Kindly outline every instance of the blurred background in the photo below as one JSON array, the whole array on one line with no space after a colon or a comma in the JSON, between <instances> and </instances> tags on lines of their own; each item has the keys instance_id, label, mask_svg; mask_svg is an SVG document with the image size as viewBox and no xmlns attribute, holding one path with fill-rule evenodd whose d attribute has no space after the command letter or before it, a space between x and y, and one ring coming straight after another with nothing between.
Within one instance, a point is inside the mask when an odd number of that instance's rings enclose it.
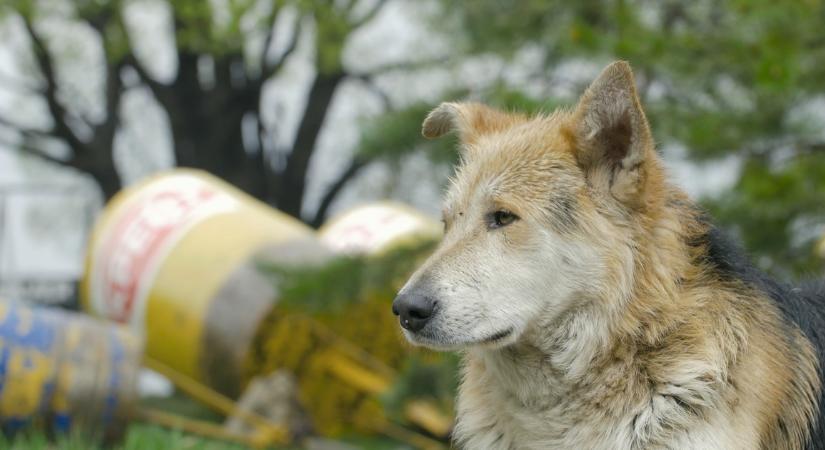
<instances>
[{"instance_id":1,"label":"blurred background","mask_svg":"<svg viewBox=\"0 0 825 450\"><path fill-rule=\"evenodd\" d=\"M104 206L120 191L132 187L120 203L152 189L148 177L182 167L201 170L178 176L196 181L169 181L167 188L179 193L194 182L224 194L253 211L222 228L228 235L249 233L239 222L290 224L277 232L322 242L286 251L255 244L255 262L241 256L233 267L252 267L271 283L254 294L257 313L229 325L199 318L206 328L249 328L236 381L210 380L210 370L178 368L191 379L234 401L253 378L290 365L266 353L279 317L269 309L276 296L284 307L327 326L359 350L373 338L335 327L345 305L361 304L385 328L390 344L364 351L391 369L385 381L364 382L388 417L385 428L329 425L348 411L320 413L308 406L311 388L300 388L312 435L382 435L392 445L422 446L444 441L440 427L410 418L407 396L428 393L442 415L449 417L454 361L408 349L398 338L388 306L395 288L413 266L401 263L424 256L437 236L440 196L456 159L454 140L424 141L418 132L425 113L443 100L469 99L517 110L546 111L572 104L605 64L619 58L631 62L648 117L673 180L691 194L749 249L759 267L788 280L822 275L825 249L825 59L825 5L819 0L576 1L322 0L4 0L0 6L0 299L86 311L128 323L137 335L146 334L146 353L162 360L138 378L146 391L167 395L176 372L162 369L176 355L154 342L172 336L152 331L151 314L132 320L95 305L95 293L84 293L82 278L94 286L95 242L108 237ZM352 226L379 228L385 214L404 216L397 234L426 230L402 246L352 238ZM271 261L324 253L327 264L308 270L286 270ZM195 269L169 276L181 285L199 283ZM182 434L157 435L144 431L174 449ZM335 216L344 231L323 231ZM224 235L199 241L206 250ZM356 214L359 205L375 205L376 210ZM111 205L107 209L114 223L121 212ZM293 370L300 386L305 367ZM185 309L185 292L174 298ZM153 287L161 275L146 275ZM375 202L389 199L408 206ZM226 298L247 298L235 291Z\"/></svg>"}]
</instances>

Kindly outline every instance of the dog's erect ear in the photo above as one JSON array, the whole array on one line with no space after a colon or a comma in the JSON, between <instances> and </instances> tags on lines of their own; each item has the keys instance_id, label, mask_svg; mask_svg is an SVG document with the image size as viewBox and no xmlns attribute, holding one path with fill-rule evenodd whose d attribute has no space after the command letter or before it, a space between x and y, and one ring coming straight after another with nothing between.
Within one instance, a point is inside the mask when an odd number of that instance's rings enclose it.
<instances>
[{"instance_id":1,"label":"dog's erect ear","mask_svg":"<svg viewBox=\"0 0 825 450\"><path fill-rule=\"evenodd\" d=\"M649 127L636 92L635 83L630 66L621 60L608 66L588 88L581 98L574 114L574 124L577 147L577 158L593 184L608 188L615 198L629 204L642 203L649 162L655 149Z\"/></svg>"},{"instance_id":2,"label":"dog's erect ear","mask_svg":"<svg viewBox=\"0 0 825 450\"><path fill-rule=\"evenodd\" d=\"M431 139L439 137L452 131L456 131L464 142L472 142L475 137L488 133L502 130L514 123L515 117L479 103L460 103L446 102L441 104L428 114L422 125L422 133L424 137Z\"/></svg>"}]
</instances>

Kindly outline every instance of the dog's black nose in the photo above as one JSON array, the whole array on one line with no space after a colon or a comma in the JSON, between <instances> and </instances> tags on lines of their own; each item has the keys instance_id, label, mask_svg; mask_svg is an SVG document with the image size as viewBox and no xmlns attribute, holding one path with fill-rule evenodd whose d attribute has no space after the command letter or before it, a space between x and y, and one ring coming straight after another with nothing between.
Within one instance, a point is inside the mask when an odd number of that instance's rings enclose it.
<instances>
[{"instance_id":1,"label":"dog's black nose","mask_svg":"<svg viewBox=\"0 0 825 450\"><path fill-rule=\"evenodd\" d=\"M411 331L416 332L422 329L432 316L435 309L436 303L432 298L421 295L402 293L396 297L393 302L392 309L393 313L399 316L399 320L402 327Z\"/></svg>"}]
</instances>

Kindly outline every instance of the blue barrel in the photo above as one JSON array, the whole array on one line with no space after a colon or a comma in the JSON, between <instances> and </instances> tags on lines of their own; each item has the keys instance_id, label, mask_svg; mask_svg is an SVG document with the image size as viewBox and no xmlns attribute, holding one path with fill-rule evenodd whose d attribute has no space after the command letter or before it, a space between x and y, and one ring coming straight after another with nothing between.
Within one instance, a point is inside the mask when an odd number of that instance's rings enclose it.
<instances>
[{"instance_id":1,"label":"blue barrel","mask_svg":"<svg viewBox=\"0 0 825 450\"><path fill-rule=\"evenodd\" d=\"M143 349L142 339L121 327L78 314L54 309L30 307L20 303L0 300L0 427L4 434L11 435L25 428L34 427L50 432L77 431L85 435L107 439L117 438L125 428L137 399L137 378Z\"/></svg>"}]
</instances>

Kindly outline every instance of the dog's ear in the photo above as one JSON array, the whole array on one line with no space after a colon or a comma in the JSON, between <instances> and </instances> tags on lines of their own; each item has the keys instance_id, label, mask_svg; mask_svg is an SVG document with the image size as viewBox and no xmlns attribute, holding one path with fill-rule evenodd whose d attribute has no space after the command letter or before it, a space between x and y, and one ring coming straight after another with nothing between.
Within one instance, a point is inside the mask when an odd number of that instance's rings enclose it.
<instances>
[{"instance_id":1,"label":"dog's ear","mask_svg":"<svg viewBox=\"0 0 825 450\"><path fill-rule=\"evenodd\" d=\"M515 117L482 104L469 102L465 103L446 102L441 104L428 114L422 125L422 132L423 136L430 139L437 138L455 130L464 143L471 143L477 137L490 132L500 131L512 125L515 121Z\"/></svg>"},{"instance_id":2,"label":"dog's ear","mask_svg":"<svg viewBox=\"0 0 825 450\"><path fill-rule=\"evenodd\" d=\"M639 204L644 201L644 190L654 151L654 146L649 127L638 97L631 68L626 62L620 61L608 66L588 88L581 98L573 116L577 159L592 184L608 189L615 198L630 205Z\"/></svg>"}]
</instances>

